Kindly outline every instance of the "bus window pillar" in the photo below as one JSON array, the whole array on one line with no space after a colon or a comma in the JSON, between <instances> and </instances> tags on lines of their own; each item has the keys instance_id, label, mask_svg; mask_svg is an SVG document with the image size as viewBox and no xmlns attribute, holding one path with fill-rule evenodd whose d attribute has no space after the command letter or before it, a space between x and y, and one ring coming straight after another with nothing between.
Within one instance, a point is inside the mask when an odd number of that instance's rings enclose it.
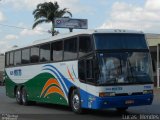
<instances>
[{"instance_id":1,"label":"bus window pillar","mask_svg":"<svg viewBox=\"0 0 160 120\"><path fill-rule=\"evenodd\" d=\"M160 72L159 62L160 58L159 60L160 55L159 57L159 49L160 51L159 47L160 49L160 44L158 44L157 47L157 88L159 88L160 86L160 75L159 71Z\"/></svg>"},{"instance_id":2,"label":"bus window pillar","mask_svg":"<svg viewBox=\"0 0 160 120\"><path fill-rule=\"evenodd\" d=\"M69 28L69 31L72 32L73 32L73 28Z\"/></svg>"}]
</instances>

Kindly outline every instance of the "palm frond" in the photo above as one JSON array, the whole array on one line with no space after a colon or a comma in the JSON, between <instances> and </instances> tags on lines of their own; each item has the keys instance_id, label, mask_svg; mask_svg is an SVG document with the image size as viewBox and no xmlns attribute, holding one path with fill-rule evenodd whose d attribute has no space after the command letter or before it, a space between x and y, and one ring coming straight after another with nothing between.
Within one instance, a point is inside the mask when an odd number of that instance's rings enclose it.
<instances>
[{"instance_id":1,"label":"palm frond","mask_svg":"<svg viewBox=\"0 0 160 120\"><path fill-rule=\"evenodd\" d=\"M37 25L38 25L45 22L46 23L51 22L49 20L45 19L41 19L36 21L35 22L32 27L33 30Z\"/></svg>"},{"instance_id":2,"label":"palm frond","mask_svg":"<svg viewBox=\"0 0 160 120\"><path fill-rule=\"evenodd\" d=\"M38 8L36 9L32 12L33 15L41 9Z\"/></svg>"},{"instance_id":3,"label":"palm frond","mask_svg":"<svg viewBox=\"0 0 160 120\"><path fill-rule=\"evenodd\" d=\"M37 11L34 15L35 20L43 18L47 18L47 16L46 11L40 10L41 11Z\"/></svg>"},{"instance_id":4,"label":"palm frond","mask_svg":"<svg viewBox=\"0 0 160 120\"><path fill-rule=\"evenodd\" d=\"M67 15L68 13L70 17L72 17L72 13L70 11L66 11Z\"/></svg>"},{"instance_id":5,"label":"palm frond","mask_svg":"<svg viewBox=\"0 0 160 120\"><path fill-rule=\"evenodd\" d=\"M71 16L72 18L72 15L70 11L66 8L62 9L60 9L60 7L57 2L51 3L53 2L46 2L38 4L36 8L32 13L34 17L35 21L32 27L33 29L38 25L45 22L52 22L52 28L54 32L54 22L53 22L56 17L62 17L66 14L68 14L70 18Z\"/></svg>"}]
</instances>

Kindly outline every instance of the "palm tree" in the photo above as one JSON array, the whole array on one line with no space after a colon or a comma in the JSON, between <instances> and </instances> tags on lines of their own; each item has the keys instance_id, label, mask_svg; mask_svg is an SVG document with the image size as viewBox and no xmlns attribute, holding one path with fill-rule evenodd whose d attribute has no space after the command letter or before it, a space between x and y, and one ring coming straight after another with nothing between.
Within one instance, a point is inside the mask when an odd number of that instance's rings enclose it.
<instances>
[{"instance_id":1,"label":"palm tree","mask_svg":"<svg viewBox=\"0 0 160 120\"><path fill-rule=\"evenodd\" d=\"M66 14L70 15L67 17L72 17L72 15L70 11L69 12L67 8L61 9L60 8L57 2L51 3L53 2L44 2L46 3L41 3L37 5L37 7L33 12L34 18L35 18L34 22L35 21L32 27L33 30L37 25L38 25L42 23L48 23L52 22L52 28L51 33L52 31L52 36L54 36L54 34L58 31L55 31L54 26L54 19L57 17L64 17L65 13Z\"/></svg>"}]
</instances>

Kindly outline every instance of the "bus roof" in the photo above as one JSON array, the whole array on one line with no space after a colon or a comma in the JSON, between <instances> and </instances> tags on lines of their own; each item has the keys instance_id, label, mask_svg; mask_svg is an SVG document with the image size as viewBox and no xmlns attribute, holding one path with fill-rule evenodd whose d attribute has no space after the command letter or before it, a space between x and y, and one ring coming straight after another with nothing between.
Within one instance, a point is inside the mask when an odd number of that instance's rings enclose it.
<instances>
[{"instance_id":1,"label":"bus roof","mask_svg":"<svg viewBox=\"0 0 160 120\"><path fill-rule=\"evenodd\" d=\"M45 43L57 40L66 38L78 35L83 35L88 34L88 35L96 33L123 33L121 34L127 33L142 34L144 33L141 31L130 30L118 29L95 29L93 30L84 30L76 32L72 32L64 34L59 34L51 37L47 39L43 39L34 41L33 43L22 47L17 47L19 46L15 47L15 46L11 48L8 50L6 51L10 51L19 49L32 46Z\"/></svg>"}]
</instances>

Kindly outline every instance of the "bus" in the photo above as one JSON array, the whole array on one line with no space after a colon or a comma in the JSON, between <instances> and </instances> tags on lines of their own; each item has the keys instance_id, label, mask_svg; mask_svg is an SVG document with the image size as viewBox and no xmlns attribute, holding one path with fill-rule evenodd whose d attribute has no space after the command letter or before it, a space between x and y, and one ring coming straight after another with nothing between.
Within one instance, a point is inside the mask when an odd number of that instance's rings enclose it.
<instances>
[{"instance_id":1,"label":"bus","mask_svg":"<svg viewBox=\"0 0 160 120\"><path fill-rule=\"evenodd\" d=\"M27 105L34 102L59 104L69 106L70 106L75 113L82 113L83 109L104 110L110 108L115 108L120 111L126 111L129 107L147 105L152 104L153 98L153 81L151 57L144 33L139 31L114 29L100 29L98 30L87 30L54 36L49 39L37 41L24 47L16 47L10 50L5 53L5 73L6 95L12 98L15 98L18 104Z\"/></svg>"}]
</instances>

